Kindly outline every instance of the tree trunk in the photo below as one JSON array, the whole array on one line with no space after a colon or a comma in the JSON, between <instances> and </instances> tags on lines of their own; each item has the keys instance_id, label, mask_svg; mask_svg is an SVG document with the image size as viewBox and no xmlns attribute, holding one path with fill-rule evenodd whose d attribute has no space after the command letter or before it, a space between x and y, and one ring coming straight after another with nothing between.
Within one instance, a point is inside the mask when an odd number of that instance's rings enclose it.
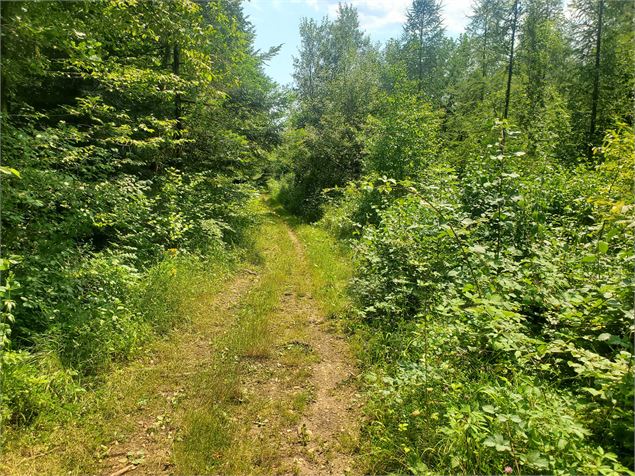
<instances>
[{"instance_id":1,"label":"tree trunk","mask_svg":"<svg viewBox=\"0 0 635 476\"><path fill-rule=\"evenodd\" d=\"M503 117L504 121L508 119L509 109L513 71L514 54L515 40L515 36L517 25L519 6L519 0L516 0L514 4L513 20L512 25L512 33L511 37L509 58L507 80L507 84L505 98L505 103ZM506 125L503 126L503 145L504 147L506 136Z\"/></svg>"},{"instance_id":2,"label":"tree trunk","mask_svg":"<svg viewBox=\"0 0 635 476\"><path fill-rule=\"evenodd\" d=\"M423 26L419 31L418 57L418 92L420 93L422 89L423 75L423 47L424 49L423 40Z\"/></svg>"},{"instance_id":3,"label":"tree trunk","mask_svg":"<svg viewBox=\"0 0 635 476\"><path fill-rule=\"evenodd\" d=\"M487 72L487 51L488 29L487 18L486 16L483 36L482 59L482 81L480 95L480 100L483 101L485 97L486 84Z\"/></svg>"},{"instance_id":4,"label":"tree trunk","mask_svg":"<svg viewBox=\"0 0 635 476\"><path fill-rule=\"evenodd\" d=\"M175 94L174 105L174 111L176 122L177 138L181 138L181 133L183 129L182 118L182 103L181 96L178 92ZM173 62L172 67L173 73L178 77L180 73L180 48L178 44L175 44L173 48Z\"/></svg>"},{"instance_id":5,"label":"tree trunk","mask_svg":"<svg viewBox=\"0 0 635 476\"><path fill-rule=\"evenodd\" d=\"M594 80L592 96L592 105L589 130L587 158L592 160L593 150L596 128L597 113L599 98L600 69L601 61L601 41L603 25L603 18L604 0L600 0L599 5L598 26L597 31L596 44L595 59Z\"/></svg>"},{"instance_id":6,"label":"tree trunk","mask_svg":"<svg viewBox=\"0 0 635 476\"><path fill-rule=\"evenodd\" d=\"M0 106L2 115L5 116L9 113L8 88L8 83L6 74L4 68L1 69L0 86ZM0 29L6 31L6 27L14 2L4 1L0 1ZM6 39L4 35L0 35L0 54L1 58L6 60L8 53L6 45Z\"/></svg>"}]
</instances>

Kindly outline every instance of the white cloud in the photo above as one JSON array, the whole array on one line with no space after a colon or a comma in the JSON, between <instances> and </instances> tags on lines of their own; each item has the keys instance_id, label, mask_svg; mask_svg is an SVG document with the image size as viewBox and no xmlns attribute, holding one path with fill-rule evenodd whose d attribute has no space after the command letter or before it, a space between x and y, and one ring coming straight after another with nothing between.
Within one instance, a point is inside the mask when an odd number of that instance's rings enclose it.
<instances>
[{"instance_id":1,"label":"white cloud","mask_svg":"<svg viewBox=\"0 0 635 476\"><path fill-rule=\"evenodd\" d=\"M346 3L354 5L358 10L361 27L370 33L386 28L397 27L404 24L406 17L406 12L413 0L350 0ZM444 24L449 35L455 36L464 31L468 21L467 15L471 12L472 0L446 0L443 4L443 12ZM337 15L338 0L305 0L306 4L317 10L320 6L324 8L331 19Z\"/></svg>"},{"instance_id":2,"label":"white cloud","mask_svg":"<svg viewBox=\"0 0 635 476\"><path fill-rule=\"evenodd\" d=\"M456 36L465 30L465 28L469 20L468 15L472 13L472 0L452 0L444 2L443 9L444 24L445 24L447 33L451 36Z\"/></svg>"},{"instance_id":3,"label":"white cloud","mask_svg":"<svg viewBox=\"0 0 635 476\"><path fill-rule=\"evenodd\" d=\"M304 4L308 6L312 9L316 11L320 11L320 2L324 3L324 0L247 0L252 5L254 5L255 9L260 10L268 3L277 11L282 11L287 3L293 4L300 5ZM326 0L327 5L331 0Z\"/></svg>"},{"instance_id":4,"label":"white cloud","mask_svg":"<svg viewBox=\"0 0 635 476\"><path fill-rule=\"evenodd\" d=\"M362 29L371 32L384 28L397 26L403 24L405 20L405 13L408 7L411 3L411 0L351 0L347 3L351 4L357 8ZM337 13L338 1L328 3L327 10L329 16L334 18Z\"/></svg>"}]
</instances>

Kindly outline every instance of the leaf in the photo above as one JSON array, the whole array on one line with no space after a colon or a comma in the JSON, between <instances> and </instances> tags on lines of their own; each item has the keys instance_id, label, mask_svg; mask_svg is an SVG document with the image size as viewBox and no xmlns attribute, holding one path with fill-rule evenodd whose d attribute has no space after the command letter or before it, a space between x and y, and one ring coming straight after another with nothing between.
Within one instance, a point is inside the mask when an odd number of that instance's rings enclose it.
<instances>
[{"instance_id":1,"label":"leaf","mask_svg":"<svg viewBox=\"0 0 635 476\"><path fill-rule=\"evenodd\" d=\"M597 260L596 255L590 254L583 257L582 260L583 263L591 263L596 261Z\"/></svg>"},{"instance_id":2,"label":"leaf","mask_svg":"<svg viewBox=\"0 0 635 476\"><path fill-rule=\"evenodd\" d=\"M509 441L504 438L501 434L498 433L493 436L487 437L483 442L484 445L490 447L495 447L496 450L500 452L511 451L511 447L509 445Z\"/></svg>"},{"instance_id":3,"label":"leaf","mask_svg":"<svg viewBox=\"0 0 635 476\"><path fill-rule=\"evenodd\" d=\"M600 253L607 253L609 247L608 243L604 241L600 241L598 244L598 249Z\"/></svg>"},{"instance_id":4,"label":"leaf","mask_svg":"<svg viewBox=\"0 0 635 476\"><path fill-rule=\"evenodd\" d=\"M470 246L470 250L476 253L483 254L487 252L486 248L481 245L475 245L471 247Z\"/></svg>"},{"instance_id":5,"label":"leaf","mask_svg":"<svg viewBox=\"0 0 635 476\"><path fill-rule=\"evenodd\" d=\"M20 172L13 168L2 166L0 166L0 173L10 175L14 175L18 177L19 178L21 178Z\"/></svg>"},{"instance_id":6,"label":"leaf","mask_svg":"<svg viewBox=\"0 0 635 476\"><path fill-rule=\"evenodd\" d=\"M610 339L611 338L611 334L607 333L603 333L598 336L597 340L602 341L606 341Z\"/></svg>"},{"instance_id":7,"label":"leaf","mask_svg":"<svg viewBox=\"0 0 635 476\"><path fill-rule=\"evenodd\" d=\"M542 458L540 452L536 451L532 451L527 454L526 459L527 463L535 467L540 468L548 468L548 462L546 459Z\"/></svg>"}]
</instances>

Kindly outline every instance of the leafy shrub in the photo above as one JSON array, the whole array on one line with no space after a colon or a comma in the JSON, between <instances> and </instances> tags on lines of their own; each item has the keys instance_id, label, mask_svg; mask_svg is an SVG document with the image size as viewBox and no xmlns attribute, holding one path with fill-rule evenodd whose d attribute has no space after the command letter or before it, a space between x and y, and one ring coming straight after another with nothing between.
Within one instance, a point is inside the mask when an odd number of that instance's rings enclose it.
<instances>
[{"instance_id":1,"label":"leafy shrub","mask_svg":"<svg viewBox=\"0 0 635 476\"><path fill-rule=\"evenodd\" d=\"M53 353L44 352L36 354L25 351L3 351L0 362L1 370L0 417L4 422L10 422L14 424L28 424L40 413L54 413L59 409L60 403L69 402L76 398L83 392L83 388L75 380L76 375L74 371L63 366Z\"/></svg>"},{"instance_id":2,"label":"leafy shrub","mask_svg":"<svg viewBox=\"0 0 635 476\"><path fill-rule=\"evenodd\" d=\"M367 138L365 142L367 150L364 159L364 169L367 174L376 174L399 180L414 176L425 170L438 155L440 142L439 137L440 119L428 104L411 95L402 93L387 97L377 114L369 118L366 124L365 134Z\"/></svg>"},{"instance_id":3,"label":"leafy shrub","mask_svg":"<svg viewBox=\"0 0 635 476\"><path fill-rule=\"evenodd\" d=\"M353 218L367 192L353 187L344 200L345 206L324 218L360 231L354 244L356 272L350 289L357 302L357 314L367 329L366 355L370 424L367 428L377 472L408 470L415 473L499 473L509 466L515 473L550 474L624 474L633 463L633 350L631 248L624 247L624 237L632 237L632 222L623 215L633 201L619 184L626 178L624 164L632 155L632 142L622 142L631 132L610 133L601 152L607 160L595 170L578 168L575 173L547 164L553 174L543 178L544 167L535 168L509 146L508 150L469 160L472 169L459 176L450 170L430 168L413 181L376 180L365 183L387 199L376 211L376 222L354 223ZM613 187L606 187L606 174L612 177Z\"/></svg>"}]
</instances>

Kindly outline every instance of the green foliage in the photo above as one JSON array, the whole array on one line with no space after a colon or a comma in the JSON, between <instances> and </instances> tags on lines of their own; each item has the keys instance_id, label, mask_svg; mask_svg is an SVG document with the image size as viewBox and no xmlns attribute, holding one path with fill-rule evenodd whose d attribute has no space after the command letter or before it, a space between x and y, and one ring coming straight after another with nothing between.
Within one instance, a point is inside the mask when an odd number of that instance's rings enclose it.
<instances>
[{"instance_id":1,"label":"green foliage","mask_svg":"<svg viewBox=\"0 0 635 476\"><path fill-rule=\"evenodd\" d=\"M372 472L425 474L633 474L633 253L633 187L632 74L625 74L622 66L632 63L632 3L579 1L566 6L550 0L516 1L486 0L475 2L467 31L456 40L444 39L437 2L415 1L409 9L402 40L390 40L377 55L377 87L366 83L368 105L361 120L346 121L347 96L329 89L329 85L347 85L357 74L352 67L328 76L328 64L320 55L331 24L303 23L303 45L295 72L299 114L292 120L281 168L287 173L279 198L293 213L321 219L321 224L352 246L355 268L349 291L355 302L351 324L360 338L369 399L367 428Z\"/></svg>"},{"instance_id":2,"label":"green foliage","mask_svg":"<svg viewBox=\"0 0 635 476\"><path fill-rule=\"evenodd\" d=\"M11 257L11 271L2 277L3 311L0 330L3 360L1 413L3 422L30 423L41 413L50 414L59 404L73 399L76 386L93 383L115 361L127 358L152 336L164 333L179 322L178 303L194 282L184 278L202 265L200 256L209 255L211 262L229 263L234 247L248 245L244 231L257 220L257 211L250 204L256 192L252 178L262 174L266 152L278 143L280 112L274 111L285 99L261 70L265 57L252 51L253 31L235 2L124 2L104 0L95 2L3 2L2 7L2 230L2 269Z\"/></svg>"},{"instance_id":3,"label":"green foliage","mask_svg":"<svg viewBox=\"0 0 635 476\"><path fill-rule=\"evenodd\" d=\"M368 113L373 110L375 96L378 86L378 54L360 29L357 12L352 6L340 5L336 17L332 22L326 17L320 26L311 20L304 20L300 27L301 41L300 57L296 59L294 77L297 87L298 106L289 122L303 133L300 140L292 133L287 134L293 143L285 148L285 155L291 155L292 161L285 159L290 170L283 178L279 198L288 210L311 220L321 217L324 200L322 190L344 185L360 176L362 169L360 131Z\"/></svg>"},{"instance_id":4,"label":"green foliage","mask_svg":"<svg viewBox=\"0 0 635 476\"><path fill-rule=\"evenodd\" d=\"M407 60L409 76L417 82L417 91L425 96L428 100L437 102L441 93L442 69L441 46L444 39L444 29L441 16L441 2L434 0L413 0L411 7L407 10L404 28L403 50Z\"/></svg>"},{"instance_id":5,"label":"green foliage","mask_svg":"<svg viewBox=\"0 0 635 476\"><path fill-rule=\"evenodd\" d=\"M411 177L423 170L436 158L439 150L439 139L440 119L426 103L422 103L413 97L402 93L401 95L390 95L382 105L377 117L371 116L367 122L367 152L364 158L364 168L367 173L375 173L399 180Z\"/></svg>"},{"instance_id":6,"label":"green foliage","mask_svg":"<svg viewBox=\"0 0 635 476\"><path fill-rule=\"evenodd\" d=\"M322 190L344 185L358 176L361 168L359 161L361 145L357 131L346 123L341 116L332 116L325 119L321 130L311 128L307 130L300 148L301 152L294 157L294 173L285 178L279 196L279 200L288 210L311 220L319 218L321 214L321 207L324 200Z\"/></svg>"},{"instance_id":7,"label":"green foliage","mask_svg":"<svg viewBox=\"0 0 635 476\"><path fill-rule=\"evenodd\" d=\"M372 462L375 472L410 470L415 473L498 473L508 466L518 474L623 474L632 464L633 377L631 249L626 245L632 235L631 221L621 214L633 203L629 192L618 184L632 176L632 129L609 133L602 151L606 162L597 168L569 171L554 164L530 164L523 153L491 148L488 155L471 157L461 178L450 167L431 166L411 180L376 179L347 187L340 209L334 204L323 221L337 230L352 230L356 273L350 287L363 333L368 333L364 356L370 398L368 436L372 443ZM376 195L373 219L364 221L361 211L372 189Z\"/></svg>"}]
</instances>

